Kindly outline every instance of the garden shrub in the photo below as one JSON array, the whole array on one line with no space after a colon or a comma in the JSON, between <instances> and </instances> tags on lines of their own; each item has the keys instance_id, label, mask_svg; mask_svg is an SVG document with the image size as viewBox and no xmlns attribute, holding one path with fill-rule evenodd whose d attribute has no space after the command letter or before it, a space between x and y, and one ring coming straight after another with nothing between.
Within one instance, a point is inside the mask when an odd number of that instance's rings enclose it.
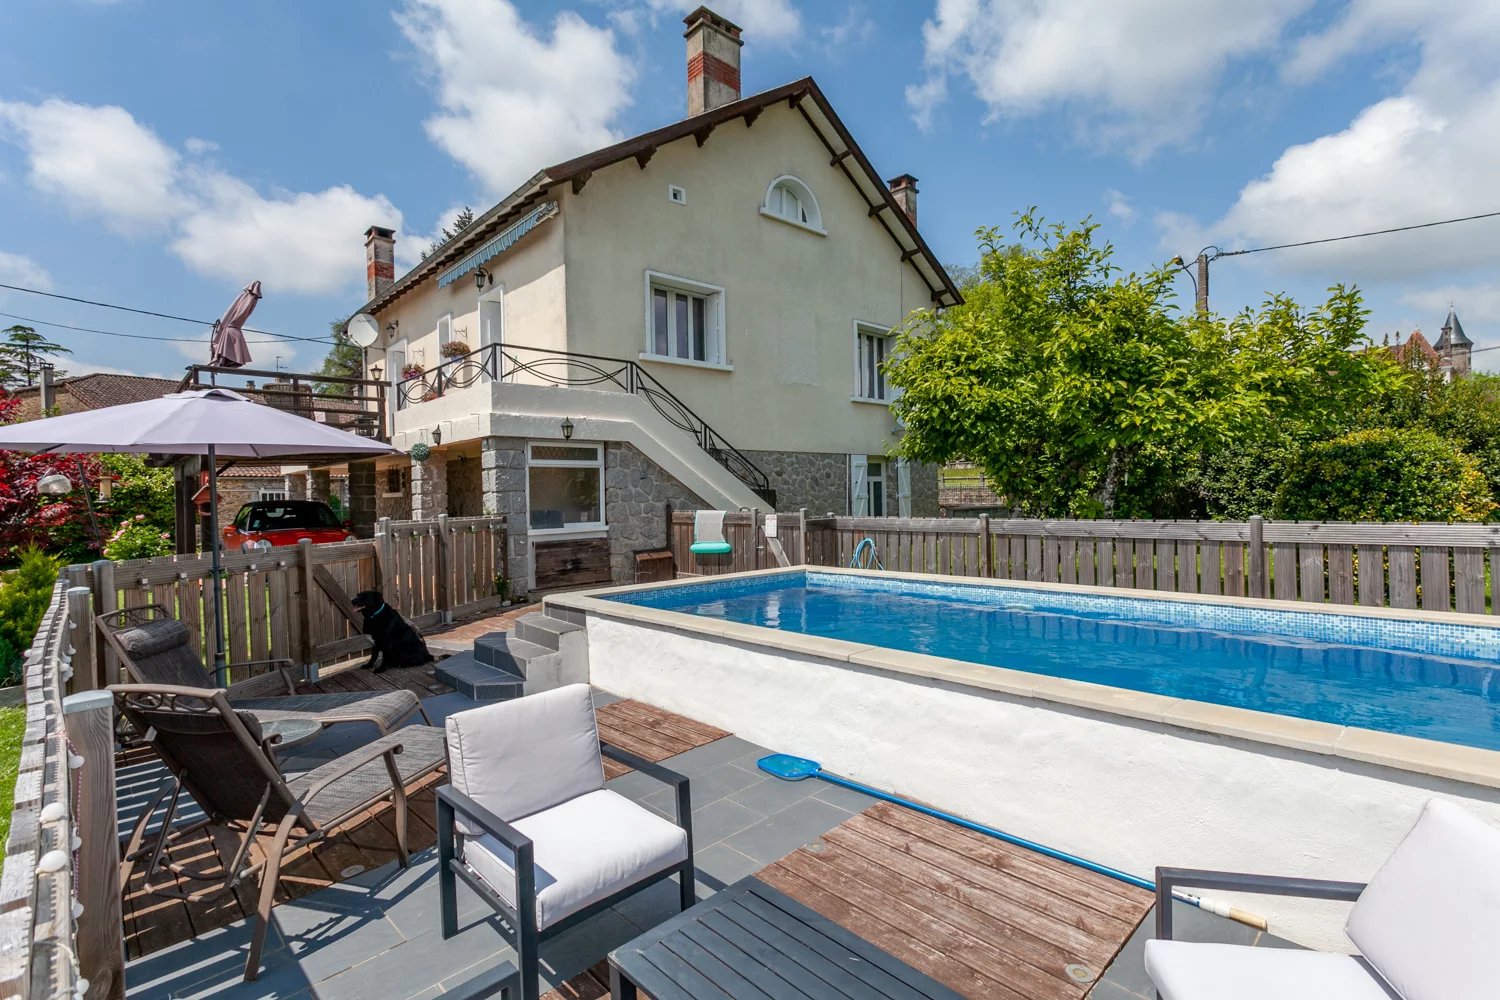
<instances>
[{"instance_id":1,"label":"garden shrub","mask_svg":"<svg viewBox=\"0 0 1500 1000\"><path fill-rule=\"evenodd\" d=\"M103 551L106 558L117 561L170 555L174 551L170 534L151 523L145 514L138 514L133 518L122 521L114 532L105 542Z\"/></svg>"},{"instance_id":2,"label":"garden shrub","mask_svg":"<svg viewBox=\"0 0 1500 1000\"><path fill-rule=\"evenodd\" d=\"M50 602L61 564L60 560L47 554L34 545L21 551L19 566L5 576L0 585L0 639L10 646L10 661L0 667L7 678L14 678L19 661L31 644Z\"/></svg>"},{"instance_id":3,"label":"garden shrub","mask_svg":"<svg viewBox=\"0 0 1500 1000\"><path fill-rule=\"evenodd\" d=\"M1418 428L1374 428L1356 431L1305 447L1290 463L1275 499L1275 516L1288 519L1350 521L1484 521L1496 510L1495 498L1477 461L1429 430Z\"/></svg>"}]
</instances>

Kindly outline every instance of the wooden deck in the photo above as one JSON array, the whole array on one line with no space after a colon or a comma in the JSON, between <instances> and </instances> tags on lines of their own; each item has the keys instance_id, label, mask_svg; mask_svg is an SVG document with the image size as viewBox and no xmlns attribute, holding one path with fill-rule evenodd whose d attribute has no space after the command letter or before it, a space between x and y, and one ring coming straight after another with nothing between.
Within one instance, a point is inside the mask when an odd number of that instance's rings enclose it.
<instances>
[{"instance_id":1,"label":"wooden deck","mask_svg":"<svg viewBox=\"0 0 1500 1000\"><path fill-rule=\"evenodd\" d=\"M133 959L255 914L255 885L251 883L209 902L193 903L146 893L139 868L122 891L127 958ZM396 860L392 807L385 805L371 810L346 832L296 853L284 867L278 891L278 902L296 898ZM654 762L727 735L721 731L638 702L624 701L599 708L597 715L603 739ZM361 670L338 671L315 686L319 690L386 690L404 686L423 696L429 695L421 668L406 671L390 670L377 675ZM436 843L434 789L448 780L441 770L421 783L409 797L408 845L413 852L428 849ZM215 849L207 832L176 844L169 853L174 860L200 868L213 866ZM151 766L155 760L149 750L132 750L117 757L117 770L125 775ZM153 781L125 781L121 786L122 795L147 795L164 778L164 771ZM629 769L606 760L610 778ZM252 851L257 860L264 855L259 844Z\"/></svg>"},{"instance_id":2,"label":"wooden deck","mask_svg":"<svg viewBox=\"0 0 1500 1000\"><path fill-rule=\"evenodd\" d=\"M759 873L760 878L965 996L990 1000L1076 1000L1085 996L1153 905L1149 892L899 807L881 802ZM1068 973L1080 965L1088 979L1080 983Z\"/></svg>"}]
</instances>

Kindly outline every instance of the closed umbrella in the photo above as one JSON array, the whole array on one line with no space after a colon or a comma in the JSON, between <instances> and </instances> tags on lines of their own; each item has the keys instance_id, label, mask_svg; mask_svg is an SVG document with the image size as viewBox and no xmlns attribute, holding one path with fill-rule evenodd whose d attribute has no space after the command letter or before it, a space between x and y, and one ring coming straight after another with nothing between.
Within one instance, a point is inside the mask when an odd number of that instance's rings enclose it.
<instances>
[{"instance_id":1,"label":"closed umbrella","mask_svg":"<svg viewBox=\"0 0 1500 1000\"><path fill-rule=\"evenodd\" d=\"M209 467L211 558L216 613L214 662L216 677L221 677L226 664L223 624L223 591L218 524L217 460L219 456L253 458L326 455L366 457L397 452L389 444L343 431L251 400L228 389L212 388L168 394L156 399L47 418L0 427L0 449L53 454L116 452L173 455L206 455Z\"/></svg>"},{"instance_id":2,"label":"closed umbrella","mask_svg":"<svg viewBox=\"0 0 1500 1000\"><path fill-rule=\"evenodd\" d=\"M213 328L211 365L223 367L242 367L252 360L242 330L243 324L248 320L261 296L261 286L259 281L254 281L244 289Z\"/></svg>"}]
</instances>

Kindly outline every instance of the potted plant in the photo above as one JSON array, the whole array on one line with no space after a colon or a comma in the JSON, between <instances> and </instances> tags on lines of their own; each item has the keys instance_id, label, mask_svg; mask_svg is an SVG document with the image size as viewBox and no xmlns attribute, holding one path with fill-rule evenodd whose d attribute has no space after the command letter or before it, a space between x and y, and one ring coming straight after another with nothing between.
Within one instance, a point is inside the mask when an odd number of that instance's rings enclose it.
<instances>
[{"instance_id":1,"label":"potted plant","mask_svg":"<svg viewBox=\"0 0 1500 1000\"><path fill-rule=\"evenodd\" d=\"M409 380L417 378L424 374L424 370L420 363L408 362L403 365L400 372L402 380Z\"/></svg>"},{"instance_id":2,"label":"potted plant","mask_svg":"<svg viewBox=\"0 0 1500 1000\"><path fill-rule=\"evenodd\" d=\"M440 348L440 354L444 357L450 359L456 359L469 354L472 351L466 341L455 339L442 344Z\"/></svg>"}]
</instances>

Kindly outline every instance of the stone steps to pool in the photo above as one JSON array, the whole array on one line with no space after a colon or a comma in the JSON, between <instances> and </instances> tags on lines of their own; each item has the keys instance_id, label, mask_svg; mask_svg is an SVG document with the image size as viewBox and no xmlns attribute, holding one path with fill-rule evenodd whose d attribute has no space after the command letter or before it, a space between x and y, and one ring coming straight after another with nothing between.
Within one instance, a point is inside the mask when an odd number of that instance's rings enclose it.
<instances>
[{"instance_id":1,"label":"stone steps to pool","mask_svg":"<svg viewBox=\"0 0 1500 1000\"><path fill-rule=\"evenodd\" d=\"M474 700L505 700L587 679L587 656L586 633L580 624L551 617L544 612L533 612L518 619L512 631L491 633L475 639L472 651L458 653L439 662L435 668L436 677Z\"/></svg>"}]
</instances>

